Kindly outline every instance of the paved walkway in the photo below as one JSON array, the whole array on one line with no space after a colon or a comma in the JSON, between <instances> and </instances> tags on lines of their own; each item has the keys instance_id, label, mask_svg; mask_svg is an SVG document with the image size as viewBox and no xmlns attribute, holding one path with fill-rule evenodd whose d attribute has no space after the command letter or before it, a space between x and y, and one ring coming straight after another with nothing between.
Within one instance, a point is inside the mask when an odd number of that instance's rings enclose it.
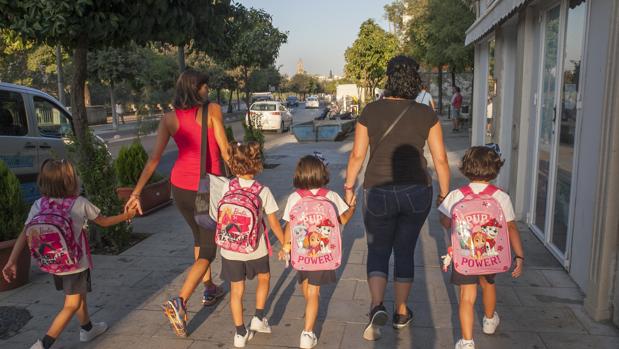
<instances>
[{"instance_id":1,"label":"paved walkway","mask_svg":"<svg viewBox=\"0 0 619 349\"><path fill-rule=\"evenodd\" d=\"M135 231L153 233L151 237L118 256L94 256L93 291L89 296L89 306L94 321L107 321L111 326L110 331L89 345L78 343L77 320L73 322L57 342L56 348L203 348L232 347L233 326L226 299L213 308L203 308L200 301L201 287L189 301L189 338L181 339L174 336L160 309L164 300L178 291L192 260L191 234L175 208L170 206L152 215L135 220ZM338 284L323 288L317 329L320 348L452 348L459 335L456 288L449 284L448 275L440 272L438 255L444 253L446 238L439 224L437 211L433 209L421 235L416 254L416 275L409 306L416 312L412 327L397 332L386 326L383 340L374 343L364 341L361 336L367 313L369 297L365 279L366 247L360 211L344 230L343 265L338 272ZM567 274L523 225L522 232L527 259L524 276L515 281L505 274L497 278L499 301L498 308L502 321L494 336L482 335L477 317L475 336L478 348L619 348L619 330L611 325L593 322L583 311L583 296ZM267 305L267 312L274 331L271 335L258 334L249 344L250 348L297 347L303 323L304 302L292 271L272 257L272 290ZM296 160L301 156L316 150L324 152L329 161L332 180L331 187L339 190L342 186L347 154L351 148L351 142L296 144L290 135L268 149L268 161L280 165L274 169L265 170L260 179L272 189L282 209L287 196L292 190L292 176ZM34 316L16 335L0 343L1 348L27 348L45 331L64 298L53 289L49 276L34 271L32 283L20 289L0 294L0 306L23 306ZM446 141L454 175L459 158L467 146L467 136L447 134ZM247 322L253 313L255 282L249 282L245 304ZM390 285L386 298L386 309L392 309L393 291ZM219 275L220 263L218 258L213 266L214 275ZM462 178L456 175L454 186L462 183Z\"/></svg>"}]
</instances>

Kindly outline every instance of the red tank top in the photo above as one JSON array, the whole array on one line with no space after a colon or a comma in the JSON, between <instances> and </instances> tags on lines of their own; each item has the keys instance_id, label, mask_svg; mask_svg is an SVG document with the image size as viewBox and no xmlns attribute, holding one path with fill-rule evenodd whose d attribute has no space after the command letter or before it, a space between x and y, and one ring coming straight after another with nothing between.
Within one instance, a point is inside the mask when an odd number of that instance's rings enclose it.
<instances>
[{"instance_id":1,"label":"red tank top","mask_svg":"<svg viewBox=\"0 0 619 349\"><path fill-rule=\"evenodd\" d=\"M173 167L171 174L171 183L175 186L182 189L197 191L199 182L200 170L201 127L196 120L196 114L199 107L195 107L190 109L177 109L175 111L179 126L173 137L178 148L178 157ZM206 160L206 172L216 175L222 175L221 166L220 150L215 138L214 129L208 127L208 144Z\"/></svg>"}]
</instances>

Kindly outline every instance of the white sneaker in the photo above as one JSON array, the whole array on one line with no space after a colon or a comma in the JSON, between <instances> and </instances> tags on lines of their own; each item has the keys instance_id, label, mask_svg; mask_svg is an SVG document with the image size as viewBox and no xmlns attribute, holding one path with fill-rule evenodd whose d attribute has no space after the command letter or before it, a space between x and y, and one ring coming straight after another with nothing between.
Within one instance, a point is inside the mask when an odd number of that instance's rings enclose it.
<instances>
[{"instance_id":1,"label":"white sneaker","mask_svg":"<svg viewBox=\"0 0 619 349\"><path fill-rule=\"evenodd\" d=\"M263 317L262 321L258 317L254 316L251 321L250 326L250 330L253 331L261 333L272 333L271 328L266 317Z\"/></svg>"},{"instance_id":2,"label":"white sneaker","mask_svg":"<svg viewBox=\"0 0 619 349\"><path fill-rule=\"evenodd\" d=\"M80 341L83 342L89 342L96 338L98 336L102 334L107 331L108 327L108 325L104 322L94 323L93 321L91 331L86 331L82 329L80 329Z\"/></svg>"},{"instance_id":3,"label":"white sneaker","mask_svg":"<svg viewBox=\"0 0 619 349\"><path fill-rule=\"evenodd\" d=\"M500 319L497 312L494 312L494 315L491 319L487 318L484 314L483 321L483 332L486 334L494 334L498 325L499 325L500 321Z\"/></svg>"},{"instance_id":4,"label":"white sneaker","mask_svg":"<svg viewBox=\"0 0 619 349\"><path fill-rule=\"evenodd\" d=\"M303 349L309 349L313 348L317 345L318 341L316 336L313 332L309 332L304 330L301 334L299 347Z\"/></svg>"},{"instance_id":5,"label":"white sneaker","mask_svg":"<svg viewBox=\"0 0 619 349\"><path fill-rule=\"evenodd\" d=\"M241 335L235 332L234 341L234 347L241 348L245 347L247 342L253 338L253 332L249 330L248 329L245 336L241 336Z\"/></svg>"},{"instance_id":6,"label":"white sneaker","mask_svg":"<svg viewBox=\"0 0 619 349\"><path fill-rule=\"evenodd\" d=\"M475 344L473 340L469 340L461 339L456 343L455 348L456 349L475 349Z\"/></svg>"},{"instance_id":7,"label":"white sneaker","mask_svg":"<svg viewBox=\"0 0 619 349\"><path fill-rule=\"evenodd\" d=\"M31 349L44 349L44 348L43 344L41 340L37 340L30 348Z\"/></svg>"}]
</instances>

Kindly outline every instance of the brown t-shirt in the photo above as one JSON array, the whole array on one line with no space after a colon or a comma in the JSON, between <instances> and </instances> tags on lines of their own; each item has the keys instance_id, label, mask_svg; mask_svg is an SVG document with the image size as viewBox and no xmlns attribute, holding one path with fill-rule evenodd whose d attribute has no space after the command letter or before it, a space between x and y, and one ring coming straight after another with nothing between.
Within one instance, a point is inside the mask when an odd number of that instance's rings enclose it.
<instances>
[{"instance_id":1,"label":"brown t-shirt","mask_svg":"<svg viewBox=\"0 0 619 349\"><path fill-rule=\"evenodd\" d=\"M430 128L438 122L436 114L429 106L410 100L381 99L367 105L359 118L359 123L367 127L370 141L370 159L365 174L364 188L374 187L383 185L404 184L422 184L431 185L431 178L428 173L426 161L423 150ZM376 145L382 136L399 115L408 105L412 105L409 109L380 144Z\"/></svg>"}]
</instances>

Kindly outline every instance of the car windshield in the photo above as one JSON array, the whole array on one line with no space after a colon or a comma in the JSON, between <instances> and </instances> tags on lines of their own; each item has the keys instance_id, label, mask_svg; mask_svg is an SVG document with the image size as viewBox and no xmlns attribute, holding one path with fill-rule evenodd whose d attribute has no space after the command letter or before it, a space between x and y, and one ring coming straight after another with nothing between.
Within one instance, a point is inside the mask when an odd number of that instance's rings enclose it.
<instances>
[{"instance_id":1,"label":"car windshield","mask_svg":"<svg viewBox=\"0 0 619 349\"><path fill-rule=\"evenodd\" d=\"M296 100L297 98L293 96L289 96L288 98L287 96L287 100Z\"/></svg>"},{"instance_id":2,"label":"car windshield","mask_svg":"<svg viewBox=\"0 0 619 349\"><path fill-rule=\"evenodd\" d=\"M263 103L261 104L254 104L251 108L252 111L274 111L276 110L276 106L275 104L271 104Z\"/></svg>"}]
</instances>

